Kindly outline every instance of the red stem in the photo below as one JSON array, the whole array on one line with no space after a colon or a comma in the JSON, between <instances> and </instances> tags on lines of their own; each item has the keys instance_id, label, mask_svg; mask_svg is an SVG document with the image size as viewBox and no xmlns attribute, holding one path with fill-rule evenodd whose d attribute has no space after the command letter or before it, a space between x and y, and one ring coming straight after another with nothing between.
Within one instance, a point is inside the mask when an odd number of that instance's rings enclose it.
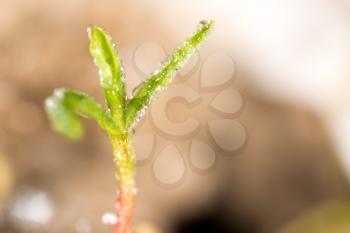
<instances>
[{"instance_id":1,"label":"red stem","mask_svg":"<svg viewBox=\"0 0 350 233\"><path fill-rule=\"evenodd\" d=\"M136 195L135 170L135 155L132 146L132 140L130 134L121 140L119 139L111 138L112 143L114 151L115 167L116 171L115 175L118 182L118 187L119 195L116 202L116 214L118 219L114 229L114 233L132 233L132 226L133 214L135 206Z\"/></svg>"},{"instance_id":2,"label":"red stem","mask_svg":"<svg viewBox=\"0 0 350 233\"><path fill-rule=\"evenodd\" d=\"M133 216L134 211L136 194L131 192L129 193L121 193L118 198L117 200L116 207L116 213L118 217L118 220L116 224L115 223L114 233L131 233L131 231Z\"/></svg>"}]
</instances>

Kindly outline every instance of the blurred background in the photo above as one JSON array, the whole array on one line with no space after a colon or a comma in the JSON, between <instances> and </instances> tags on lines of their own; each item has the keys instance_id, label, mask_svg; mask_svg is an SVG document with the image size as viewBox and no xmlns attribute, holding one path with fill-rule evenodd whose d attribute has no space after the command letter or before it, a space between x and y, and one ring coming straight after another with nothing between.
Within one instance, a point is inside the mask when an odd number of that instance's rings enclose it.
<instances>
[{"instance_id":1,"label":"blurred background","mask_svg":"<svg viewBox=\"0 0 350 233\"><path fill-rule=\"evenodd\" d=\"M135 144L138 159L137 180L139 187L135 224L135 233L275 233L350 233L350 194L349 190L350 168L350 83L349 79L350 43L350 2L346 0L217 0L140 1L98 0L53 1L45 0L0 0L0 233L74 233L111 232L112 226L107 224L112 212L116 193L111 149L107 137L94 122L84 120L86 136L74 144L52 131L43 110L44 99L57 87L69 87L87 92L104 103L96 69L88 52L87 27L92 24L99 25L111 33L124 62L129 94L182 41L194 31L201 19L215 19L216 30L183 71L179 73L173 85L156 100L136 129Z\"/></svg>"}]
</instances>

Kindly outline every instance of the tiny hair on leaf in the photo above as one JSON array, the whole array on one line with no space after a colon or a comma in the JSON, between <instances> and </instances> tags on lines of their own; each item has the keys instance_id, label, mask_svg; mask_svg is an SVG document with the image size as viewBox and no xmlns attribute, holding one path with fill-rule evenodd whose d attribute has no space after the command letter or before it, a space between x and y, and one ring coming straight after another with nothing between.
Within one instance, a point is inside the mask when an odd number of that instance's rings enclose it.
<instances>
[{"instance_id":1,"label":"tiny hair on leaf","mask_svg":"<svg viewBox=\"0 0 350 233\"><path fill-rule=\"evenodd\" d=\"M88 29L90 41L89 51L95 63L99 70L100 82L107 105L107 110L93 98L82 92L64 88L56 89L52 95L46 99L45 105L45 109L52 126L56 131L73 140L79 139L83 135L84 129L80 117L88 118L96 121L101 128L106 132L111 143L113 151L115 170L115 176L118 182L118 196L116 206L116 214L119 220L115 225L114 229L114 233L132 233L132 221L136 198L137 189L135 178L136 157L133 147L133 128L145 110L150 104L153 98L160 90L164 89L168 86L178 70L183 66L196 51L200 43L204 41L208 34L213 29L213 20L201 21L197 31L180 45L160 66L157 70L152 73L140 86L133 97L128 98L126 93L125 80L121 59L113 43L111 36L100 27L93 26Z\"/></svg>"}]
</instances>

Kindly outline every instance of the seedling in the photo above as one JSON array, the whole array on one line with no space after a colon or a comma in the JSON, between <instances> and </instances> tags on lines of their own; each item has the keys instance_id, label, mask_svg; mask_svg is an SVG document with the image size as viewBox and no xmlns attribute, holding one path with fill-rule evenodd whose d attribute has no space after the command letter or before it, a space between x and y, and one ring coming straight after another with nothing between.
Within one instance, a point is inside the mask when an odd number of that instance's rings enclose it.
<instances>
[{"instance_id":1,"label":"seedling","mask_svg":"<svg viewBox=\"0 0 350 233\"><path fill-rule=\"evenodd\" d=\"M99 27L93 26L89 29L90 47L89 49L95 63L99 69L100 81L108 107L107 111L93 98L84 93L74 90L64 88L56 89L53 94L46 101L45 108L54 129L68 138L73 140L78 139L83 135L83 127L81 122L79 116L95 120L103 130L107 133L113 148L115 168L115 175L118 182L118 196L115 208L118 219L114 229L114 233L131 233L132 220L137 190L135 180L135 155L132 143L133 129L135 125L143 115L146 109L150 104L157 92L167 87L176 73L189 59L194 53L199 45L206 37L213 27L213 21L201 21L198 30L181 45L176 49L174 53L165 60L156 71L151 74L140 86L133 97L128 98L125 87L125 81L121 59L115 49L110 35Z\"/></svg>"}]
</instances>

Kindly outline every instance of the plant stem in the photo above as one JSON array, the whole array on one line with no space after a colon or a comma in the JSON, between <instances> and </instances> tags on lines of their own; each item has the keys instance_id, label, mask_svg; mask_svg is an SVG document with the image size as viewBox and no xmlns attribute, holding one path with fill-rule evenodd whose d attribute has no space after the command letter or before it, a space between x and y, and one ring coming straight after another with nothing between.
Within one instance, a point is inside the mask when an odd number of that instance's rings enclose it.
<instances>
[{"instance_id":1,"label":"plant stem","mask_svg":"<svg viewBox=\"0 0 350 233\"><path fill-rule=\"evenodd\" d=\"M132 223L137 191L135 177L135 165L136 161L132 143L132 133L133 127L149 105L156 93L168 86L175 74L195 52L198 46L205 38L213 27L213 20L209 21L201 21L200 26L197 31L175 50L174 54L164 61L156 71L144 82L131 99L127 98L125 87L125 80L122 66L121 59L115 49L111 36L102 29L95 26L89 28L90 46L90 53L99 69L100 79L100 83L103 88L108 108L106 111L96 100L84 93L73 90L65 89L61 89L55 90L54 94L46 100L46 110L53 125L56 130L72 140L81 138L83 131L82 124L78 116L84 117L96 120L101 127L108 133L113 148L115 168L115 174L118 185L117 189L118 195L116 203L116 212L118 220L115 226L114 233L131 233L132 229Z\"/></svg>"},{"instance_id":2,"label":"plant stem","mask_svg":"<svg viewBox=\"0 0 350 233\"><path fill-rule=\"evenodd\" d=\"M115 208L118 219L117 223L115 224L114 233L131 233L132 222L137 190L136 188L135 175L135 155L132 144L132 139L131 135L127 135L121 138L111 137L111 140L113 148L115 167L115 175L118 183L117 192L118 190L118 195Z\"/></svg>"}]
</instances>

